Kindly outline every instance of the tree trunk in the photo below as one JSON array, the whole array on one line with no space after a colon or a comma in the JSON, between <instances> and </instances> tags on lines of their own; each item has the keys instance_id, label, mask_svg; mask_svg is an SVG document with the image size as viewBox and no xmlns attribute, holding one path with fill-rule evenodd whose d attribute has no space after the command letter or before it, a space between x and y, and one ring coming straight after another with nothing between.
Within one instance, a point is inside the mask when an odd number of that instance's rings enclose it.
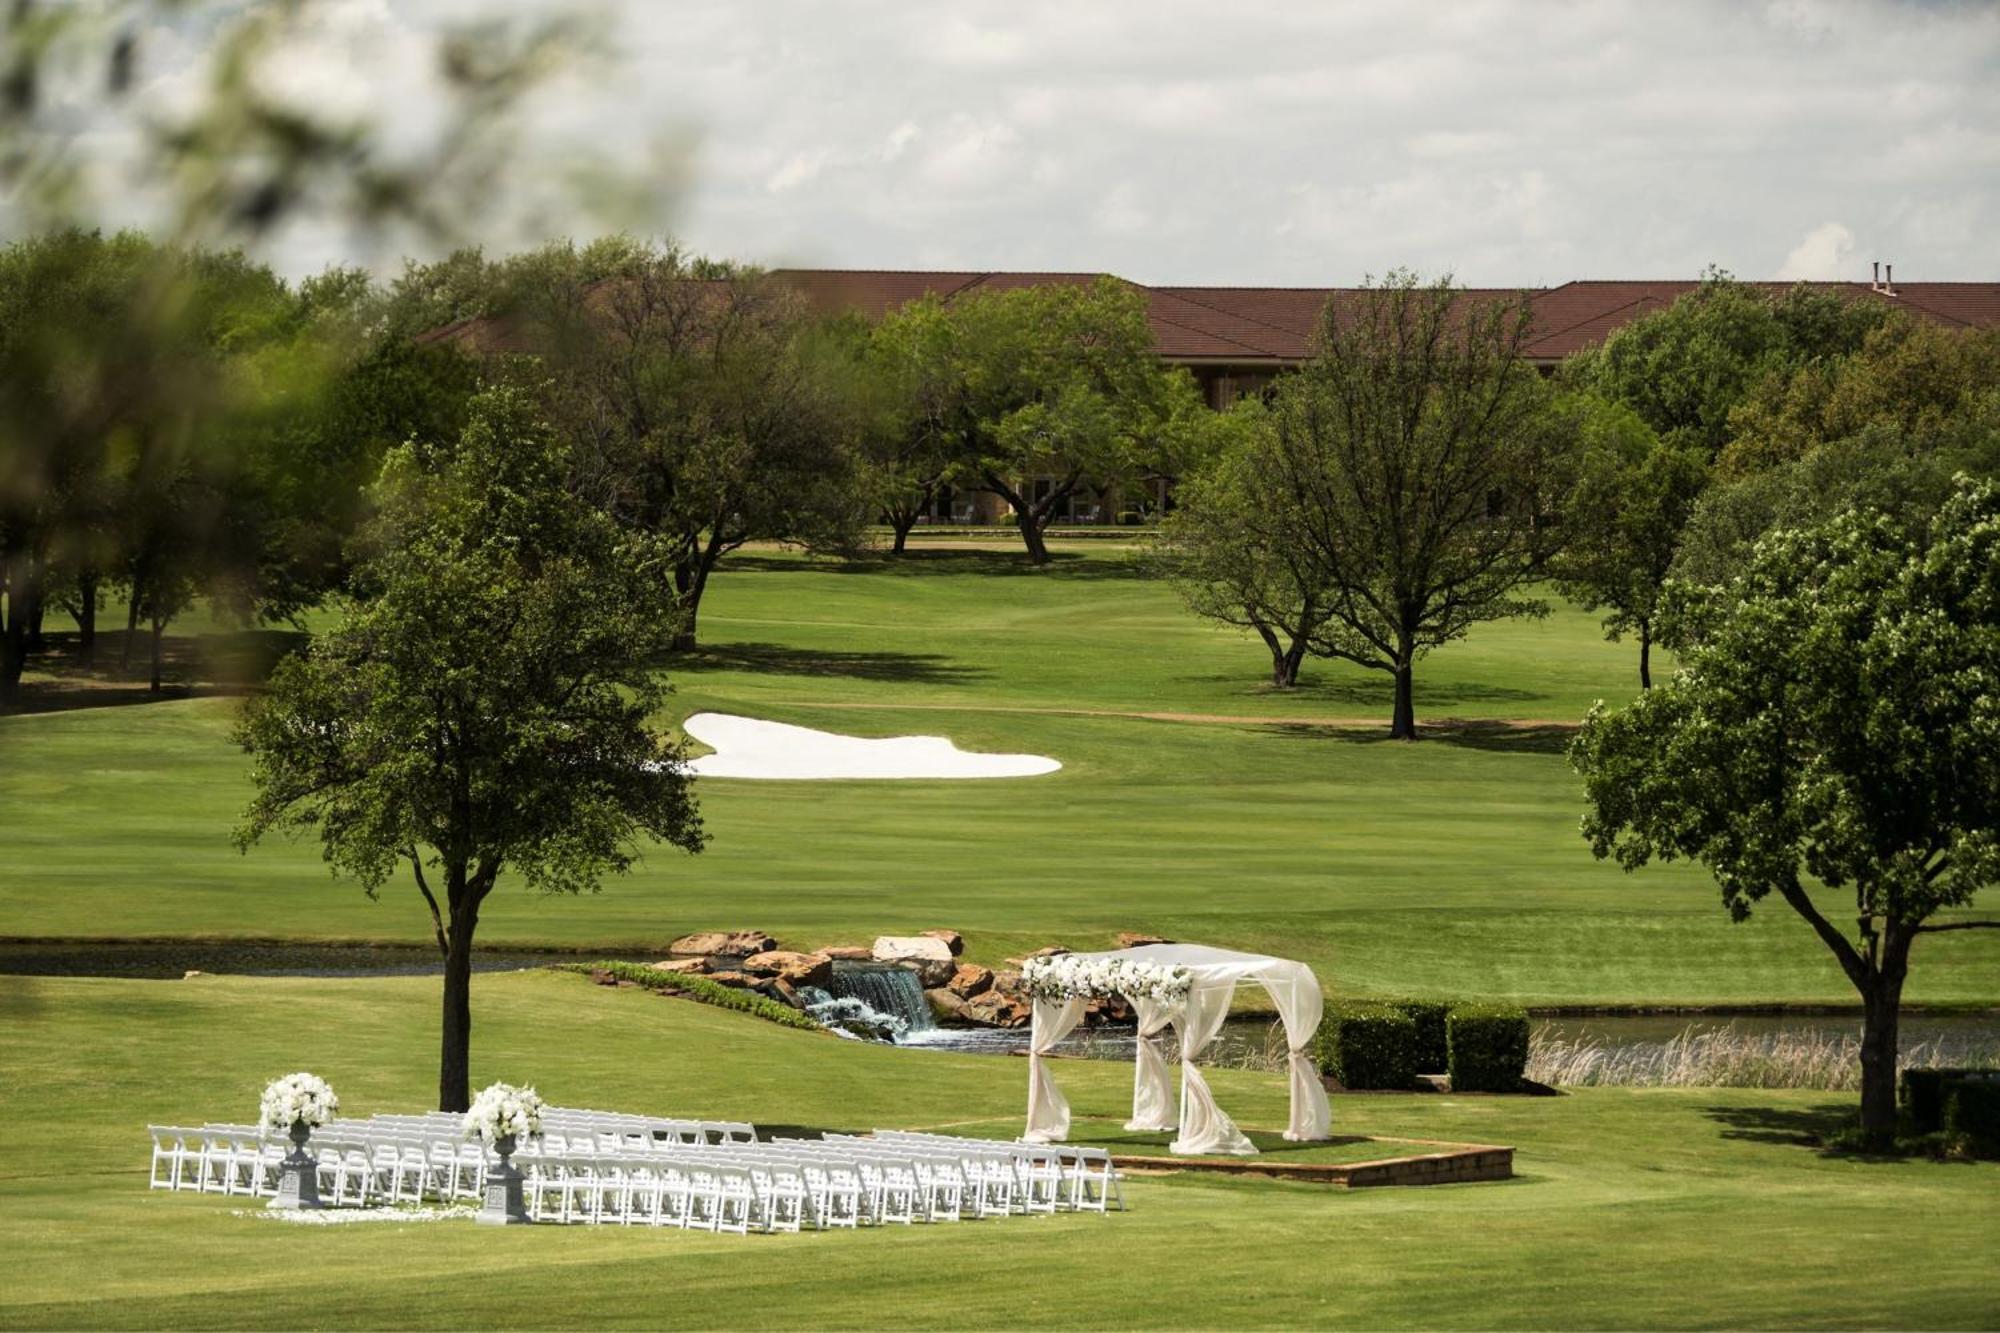
<instances>
[{"instance_id":1,"label":"tree trunk","mask_svg":"<svg viewBox=\"0 0 2000 1333\"><path fill-rule=\"evenodd\" d=\"M1860 987L1865 1007L1860 1057L1862 1135L1870 1147L1887 1148L1893 1141L1897 1125L1897 1069L1900 999L1907 972L1908 951L1914 937L1908 928L1890 924L1881 945L1881 962Z\"/></svg>"},{"instance_id":2,"label":"tree trunk","mask_svg":"<svg viewBox=\"0 0 2000 1333\"><path fill-rule=\"evenodd\" d=\"M900 556L905 553L908 535L917 521L918 515L914 510L907 513L891 513L891 520L894 534L892 549L892 554Z\"/></svg>"},{"instance_id":3,"label":"tree trunk","mask_svg":"<svg viewBox=\"0 0 2000 1333\"><path fill-rule=\"evenodd\" d=\"M136 636L141 607L141 597L139 586L135 582L128 605L128 612L125 636L121 645L120 662L120 671L129 669L132 647Z\"/></svg>"},{"instance_id":4,"label":"tree trunk","mask_svg":"<svg viewBox=\"0 0 2000 1333\"><path fill-rule=\"evenodd\" d=\"M693 562L684 560L676 565L674 579L681 616L681 621L670 646L673 652L691 652L697 645L698 612L703 583Z\"/></svg>"},{"instance_id":5,"label":"tree trunk","mask_svg":"<svg viewBox=\"0 0 2000 1333\"><path fill-rule=\"evenodd\" d=\"M149 691L155 694L160 693L162 688L162 653L163 633L165 621L156 611L149 617L150 629L150 668Z\"/></svg>"},{"instance_id":6,"label":"tree trunk","mask_svg":"<svg viewBox=\"0 0 2000 1333\"><path fill-rule=\"evenodd\" d=\"M25 652L30 655L46 651L44 624L47 600L45 580L46 566L37 561L35 573L28 583L28 591L24 599L26 618Z\"/></svg>"},{"instance_id":7,"label":"tree trunk","mask_svg":"<svg viewBox=\"0 0 2000 1333\"><path fill-rule=\"evenodd\" d=\"M0 585L4 585L6 601L4 615L0 615L0 704L16 703L20 697L20 680L24 670L27 645L22 589L28 577L26 570L27 560L22 552L9 553L4 567L0 567Z\"/></svg>"},{"instance_id":8,"label":"tree trunk","mask_svg":"<svg viewBox=\"0 0 2000 1333\"><path fill-rule=\"evenodd\" d=\"M1396 665L1394 672L1395 686L1391 733L1392 739L1415 740L1417 735L1414 718L1413 695L1413 667L1406 661Z\"/></svg>"},{"instance_id":9,"label":"tree trunk","mask_svg":"<svg viewBox=\"0 0 2000 1333\"><path fill-rule=\"evenodd\" d=\"M1651 643L1649 622L1641 621L1639 625L1639 642L1640 646L1639 669L1642 690L1650 690L1652 682L1650 672L1650 651Z\"/></svg>"},{"instance_id":10,"label":"tree trunk","mask_svg":"<svg viewBox=\"0 0 2000 1333\"><path fill-rule=\"evenodd\" d=\"M79 662L85 667L94 666L96 643L96 619L99 577L95 570L79 573L77 577L77 610Z\"/></svg>"},{"instance_id":11,"label":"tree trunk","mask_svg":"<svg viewBox=\"0 0 2000 1333\"><path fill-rule=\"evenodd\" d=\"M1042 530L1041 517L1032 508L1017 511L1017 521L1032 564L1039 566L1049 564L1051 557Z\"/></svg>"},{"instance_id":12,"label":"tree trunk","mask_svg":"<svg viewBox=\"0 0 2000 1333\"><path fill-rule=\"evenodd\" d=\"M464 871L449 872L453 886L450 929L444 967L438 1110L459 1113L469 1108L469 1051L472 1021L470 1007L471 946L477 918L477 906L463 886Z\"/></svg>"},{"instance_id":13,"label":"tree trunk","mask_svg":"<svg viewBox=\"0 0 2000 1333\"><path fill-rule=\"evenodd\" d=\"M1289 688L1296 686L1307 647L1306 638L1302 635L1293 641L1277 664L1278 669L1276 683L1282 687Z\"/></svg>"}]
</instances>

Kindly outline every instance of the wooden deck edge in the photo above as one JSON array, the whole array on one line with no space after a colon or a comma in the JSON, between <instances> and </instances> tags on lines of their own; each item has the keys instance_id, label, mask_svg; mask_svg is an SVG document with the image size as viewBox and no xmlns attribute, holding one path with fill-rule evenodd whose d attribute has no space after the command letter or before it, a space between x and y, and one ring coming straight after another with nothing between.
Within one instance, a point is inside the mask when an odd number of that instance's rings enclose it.
<instances>
[{"instance_id":1,"label":"wooden deck edge","mask_svg":"<svg viewBox=\"0 0 2000 1333\"><path fill-rule=\"evenodd\" d=\"M1504 1180L1512 1177L1513 1147L1498 1145L1437 1143L1443 1151L1336 1164L1309 1164L1270 1162L1255 1158L1192 1158L1113 1154L1112 1163L1122 1171L1170 1173L1190 1171L1296 1180L1343 1188L1387 1186L1412 1186Z\"/></svg>"}]
</instances>

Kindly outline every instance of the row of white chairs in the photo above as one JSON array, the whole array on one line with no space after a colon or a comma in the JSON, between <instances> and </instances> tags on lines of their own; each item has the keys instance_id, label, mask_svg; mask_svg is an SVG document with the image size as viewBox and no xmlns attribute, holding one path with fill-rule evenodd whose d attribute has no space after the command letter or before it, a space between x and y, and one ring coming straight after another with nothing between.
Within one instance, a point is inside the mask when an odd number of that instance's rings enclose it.
<instances>
[{"instance_id":1,"label":"row of white chairs","mask_svg":"<svg viewBox=\"0 0 2000 1333\"><path fill-rule=\"evenodd\" d=\"M565 1109L544 1115L544 1132L516 1150L529 1216L541 1222L667 1226L738 1233L932 1222L1126 1207L1117 1173L1104 1150L899 1131L758 1142L753 1127L737 1122L683 1121ZM431 1113L335 1121L316 1130L312 1140L323 1201L354 1207L478 1199L497 1158L484 1144L459 1140L457 1115ZM256 1126L214 1124L197 1127L152 1126L151 1187L254 1196L274 1193L289 1142Z\"/></svg>"}]
</instances>

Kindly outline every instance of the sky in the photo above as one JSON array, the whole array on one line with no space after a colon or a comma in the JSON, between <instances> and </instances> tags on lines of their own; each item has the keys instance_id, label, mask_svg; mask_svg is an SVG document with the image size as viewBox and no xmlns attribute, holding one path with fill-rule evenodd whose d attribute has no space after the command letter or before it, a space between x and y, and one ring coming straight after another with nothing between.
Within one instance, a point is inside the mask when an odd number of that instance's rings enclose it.
<instances>
[{"instance_id":1,"label":"sky","mask_svg":"<svg viewBox=\"0 0 2000 1333\"><path fill-rule=\"evenodd\" d=\"M1368 4L1079 0L958 3L953 0L630 0L598 6L604 53L522 107L520 152L543 165L590 150L665 184L668 206L627 221L706 253L761 263L828 267L1101 270L1152 283L1343 285L1401 266L1475 285L1547 285L1574 278L1691 277L1713 263L1745 278L1867 278L1871 260L1891 261L1900 280L2000 280L2000 4L1622 2ZM439 25L474 12L470 0L319 0L310 34L285 53L276 84L374 118L388 135L419 135L436 110L419 74ZM270 258L292 274L359 257L338 227L301 226L278 238ZM153 89L167 97L198 63L198 36L154 44ZM487 240L501 248L530 238L495 211ZM554 225L585 233L597 223L556 209ZM516 15L548 14L552 6L519 0Z\"/></svg>"}]
</instances>

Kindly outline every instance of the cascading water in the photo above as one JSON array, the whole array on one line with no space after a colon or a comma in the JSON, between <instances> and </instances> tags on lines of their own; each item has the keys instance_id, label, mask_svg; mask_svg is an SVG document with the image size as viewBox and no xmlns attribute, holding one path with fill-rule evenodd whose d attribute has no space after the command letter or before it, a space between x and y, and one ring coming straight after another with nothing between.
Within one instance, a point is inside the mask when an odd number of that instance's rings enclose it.
<instances>
[{"instance_id":1,"label":"cascading water","mask_svg":"<svg viewBox=\"0 0 2000 1333\"><path fill-rule=\"evenodd\" d=\"M831 1029L858 1038L899 1043L936 1026L917 974L902 967L836 962L828 988L807 987L802 992L808 1013Z\"/></svg>"}]
</instances>

